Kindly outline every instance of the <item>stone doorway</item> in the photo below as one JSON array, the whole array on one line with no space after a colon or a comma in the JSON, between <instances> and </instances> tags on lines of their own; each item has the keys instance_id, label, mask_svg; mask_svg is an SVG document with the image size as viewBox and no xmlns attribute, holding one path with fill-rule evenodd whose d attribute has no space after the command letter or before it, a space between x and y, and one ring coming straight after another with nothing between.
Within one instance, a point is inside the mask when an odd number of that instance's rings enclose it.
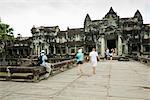
<instances>
[{"instance_id":1,"label":"stone doorway","mask_svg":"<svg viewBox=\"0 0 150 100\"><path fill-rule=\"evenodd\" d=\"M107 48L109 49L116 48L116 40L114 39L112 40L107 40Z\"/></svg>"},{"instance_id":2,"label":"stone doorway","mask_svg":"<svg viewBox=\"0 0 150 100\"><path fill-rule=\"evenodd\" d=\"M49 48L49 54L53 54L54 52L54 48L55 47L51 46Z\"/></svg>"}]
</instances>

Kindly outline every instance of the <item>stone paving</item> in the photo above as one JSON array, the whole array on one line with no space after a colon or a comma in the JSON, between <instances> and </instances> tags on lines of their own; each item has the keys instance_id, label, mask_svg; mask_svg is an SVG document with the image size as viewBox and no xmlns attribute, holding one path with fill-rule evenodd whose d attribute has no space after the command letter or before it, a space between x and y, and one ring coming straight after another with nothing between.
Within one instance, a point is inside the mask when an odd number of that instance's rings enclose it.
<instances>
[{"instance_id":1,"label":"stone paving","mask_svg":"<svg viewBox=\"0 0 150 100\"><path fill-rule=\"evenodd\" d=\"M77 68L74 68L54 76L49 78L48 80L44 80L38 83L20 82L16 82L0 81L0 100L150 100L150 67L149 67L138 62L132 61L128 62L108 61L102 61L98 63L96 75L89 76L90 72L91 72L91 68L89 63L85 63L84 66L84 74L82 75L77 75Z\"/></svg>"}]
</instances>

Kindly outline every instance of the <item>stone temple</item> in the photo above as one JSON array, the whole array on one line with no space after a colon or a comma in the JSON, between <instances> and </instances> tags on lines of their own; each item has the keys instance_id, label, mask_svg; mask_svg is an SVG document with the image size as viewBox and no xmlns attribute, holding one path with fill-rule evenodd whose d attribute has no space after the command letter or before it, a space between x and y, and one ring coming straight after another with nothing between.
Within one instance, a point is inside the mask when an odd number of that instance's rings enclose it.
<instances>
[{"instance_id":1,"label":"stone temple","mask_svg":"<svg viewBox=\"0 0 150 100\"><path fill-rule=\"evenodd\" d=\"M32 37L26 38L28 37L19 37L12 43L7 43L5 50L2 50L4 53L1 52L1 48L4 48L4 46L0 44L0 56L4 55L8 58L25 58L34 55L36 56L40 54L40 51L44 49L49 57L59 56L74 55L75 55L78 49L79 48L83 48L84 53L87 54L92 50L92 47L96 47L96 49L101 57L104 57L104 53L106 48L110 49L113 48L115 49L115 56L131 56L131 57L135 56L139 56L150 57L150 24L144 24L143 22L143 18L139 10L138 9L132 17L124 18L122 18L114 11L112 7L110 9L106 15L100 20L93 20L91 19L89 14L87 14L84 20L83 27L81 28L70 28L68 27L66 31L61 31L58 26L42 26L36 27L34 25L31 29Z\"/></svg>"},{"instance_id":2,"label":"stone temple","mask_svg":"<svg viewBox=\"0 0 150 100\"><path fill-rule=\"evenodd\" d=\"M32 38L33 40L31 46L32 49L31 54L34 55L38 55L42 49L46 50L47 55L55 54L66 55L66 54L73 55L77 52L78 48L83 48L84 53L89 53L92 49L92 47L96 47L96 48L98 52L101 56L104 56L105 49L107 48L112 49L110 48L115 48L117 52L116 53L117 56L128 55L145 56L150 55L150 24L144 24L143 22L143 18L139 10L138 9L132 17L124 18L120 18L117 14L113 9L112 7L111 7L107 14L100 20L93 20L91 19L89 14L86 15L84 22L84 27L82 28L75 28L71 29L69 28L65 31L60 31L59 26L55 26L49 27L43 26L37 27L33 26L31 30L33 36Z\"/></svg>"}]
</instances>

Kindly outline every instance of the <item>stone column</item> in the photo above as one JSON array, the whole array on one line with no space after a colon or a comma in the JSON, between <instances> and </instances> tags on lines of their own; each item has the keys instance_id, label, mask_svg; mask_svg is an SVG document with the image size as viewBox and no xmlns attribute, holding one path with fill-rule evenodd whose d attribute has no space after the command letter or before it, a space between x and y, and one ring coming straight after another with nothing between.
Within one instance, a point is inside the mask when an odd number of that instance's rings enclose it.
<instances>
[{"instance_id":1,"label":"stone column","mask_svg":"<svg viewBox=\"0 0 150 100\"><path fill-rule=\"evenodd\" d=\"M63 51L62 47L63 48L61 45L59 47L61 56L63 53L62 49Z\"/></svg>"},{"instance_id":2,"label":"stone column","mask_svg":"<svg viewBox=\"0 0 150 100\"><path fill-rule=\"evenodd\" d=\"M38 55L38 46L36 44L35 49L35 55Z\"/></svg>"},{"instance_id":3,"label":"stone column","mask_svg":"<svg viewBox=\"0 0 150 100\"><path fill-rule=\"evenodd\" d=\"M27 56L27 53L25 49L23 47L22 52L23 50L23 56Z\"/></svg>"},{"instance_id":4,"label":"stone column","mask_svg":"<svg viewBox=\"0 0 150 100\"><path fill-rule=\"evenodd\" d=\"M70 49L70 47L68 47L68 54L71 54Z\"/></svg>"},{"instance_id":5,"label":"stone column","mask_svg":"<svg viewBox=\"0 0 150 100\"><path fill-rule=\"evenodd\" d=\"M118 35L118 56L122 55L122 44L121 35Z\"/></svg>"},{"instance_id":6,"label":"stone column","mask_svg":"<svg viewBox=\"0 0 150 100\"><path fill-rule=\"evenodd\" d=\"M125 46L125 53L127 56L128 52L128 45L126 41Z\"/></svg>"},{"instance_id":7,"label":"stone column","mask_svg":"<svg viewBox=\"0 0 150 100\"><path fill-rule=\"evenodd\" d=\"M47 50L46 54L49 54L49 45L47 43L45 46L46 52Z\"/></svg>"},{"instance_id":8,"label":"stone column","mask_svg":"<svg viewBox=\"0 0 150 100\"><path fill-rule=\"evenodd\" d=\"M20 55L19 49L15 49L17 50L17 54Z\"/></svg>"},{"instance_id":9,"label":"stone column","mask_svg":"<svg viewBox=\"0 0 150 100\"><path fill-rule=\"evenodd\" d=\"M142 44L141 43L140 53L143 53L139 56L143 56L144 49Z\"/></svg>"},{"instance_id":10,"label":"stone column","mask_svg":"<svg viewBox=\"0 0 150 100\"><path fill-rule=\"evenodd\" d=\"M35 45L33 52L34 55L36 55L36 50L37 46Z\"/></svg>"},{"instance_id":11,"label":"stone column","mask_svg":"<svg viewBox=\"0 0 150 100\"><path fill-rule=\"evenodd\" d=\"M68 47L66 44L66 54L69 54Z\"/></svg>"},{"instance_id":12,"label":"stone column","mask_svg":"<svg viewBox=\"0 0 150 100\"><path fill-rule=\"evenodd\" d=\"M104 34L101 38L101 54L104 58L105 54L104 56L105 50L105 43Z\"/></svg>"},{"instance_id":13,"label":"stone column","mask_svg":"<svg viewBox=\"0 0 150 100\"><path fill-rule=\"evenodd\" d=\"M53 45L54 50L53 54L56 54L56 47L57 46Z\"/></svg>"},{"instance_id":14,"label":"stone column","mask_svg":"<svg viewBox=\"0 0 150 100\"><path fill-rule=\"evenodd\" d=\"M40 52L40 46L38 46L37 49L37 55L40 55L41 50Z\"/></svg>"},{"instance_id":15,"label":"stone column","mask_svg":"<svg viewBox=\"0 0 150 100\"><path fill-rule=\"evenodd\" d=\"M15 49L11 48L12 54L10 55L14 55L14 50Z\"/></svg>"},{"instance_id":16,"label":"stone column","mask_svg":"<svg viewBox=\"0 0 150 100\"><path fill-rule=\"evenodd\" d=\"M75 54L77 51L76 45L75 44Z\"/></svg>"}]
</instances>

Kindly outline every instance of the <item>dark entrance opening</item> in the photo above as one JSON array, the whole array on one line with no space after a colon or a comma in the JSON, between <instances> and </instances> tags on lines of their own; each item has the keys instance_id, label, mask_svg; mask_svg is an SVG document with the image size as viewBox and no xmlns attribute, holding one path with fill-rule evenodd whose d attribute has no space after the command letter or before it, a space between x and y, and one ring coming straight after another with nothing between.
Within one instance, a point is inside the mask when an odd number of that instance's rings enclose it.
<instances>
[{"instance_id":1,"label":"dark entrance opening","mask_svg":"<svg viewBox=\"0 0 150 100\"><path fill-rule=\"evenodd\" d=\"M116 48L116 40L107 40L107 48L109 49Z\"/></svg>"}]
</instances>

